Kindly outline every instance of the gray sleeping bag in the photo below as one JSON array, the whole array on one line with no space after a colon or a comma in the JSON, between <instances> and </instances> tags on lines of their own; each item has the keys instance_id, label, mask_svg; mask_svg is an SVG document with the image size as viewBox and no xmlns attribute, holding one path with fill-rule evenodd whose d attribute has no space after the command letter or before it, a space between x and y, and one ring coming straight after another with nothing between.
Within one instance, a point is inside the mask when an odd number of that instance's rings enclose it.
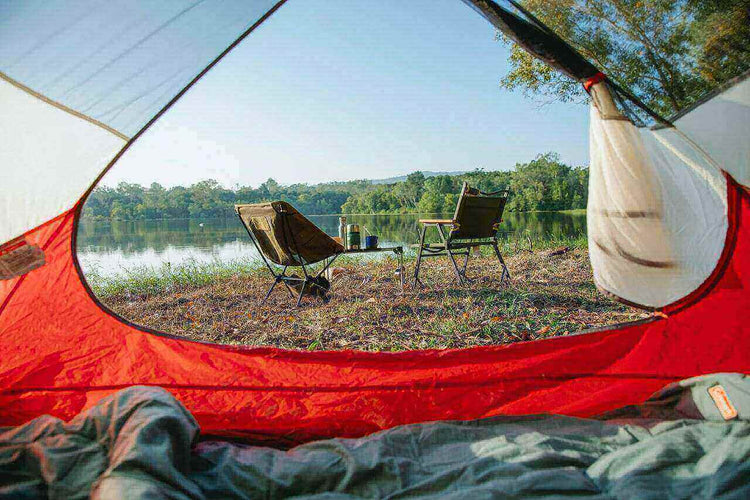
<instances>
[{"instance_id":1,"label":"gray sleeping bag","mask_svg":"<svg viewBox=\"0 0 750 500\"><path fill-rule=\"evenodd\" d=\"M189 412L164 389L136 386L113 394L67 423L45 415L22 426L0 432L0 498L24 498L232 498L524 498L750 498L750 380L739 374L720 374L691 379L668 386L642 405L629 407L592 419L552 416L500 417L464 422L437 422L400 426L358 439L332 439L301 445L290 450L215 441L199 441L199 427ZM708 390L720 383L737 416L726 421Z\"/></svg>"}]
</instances>

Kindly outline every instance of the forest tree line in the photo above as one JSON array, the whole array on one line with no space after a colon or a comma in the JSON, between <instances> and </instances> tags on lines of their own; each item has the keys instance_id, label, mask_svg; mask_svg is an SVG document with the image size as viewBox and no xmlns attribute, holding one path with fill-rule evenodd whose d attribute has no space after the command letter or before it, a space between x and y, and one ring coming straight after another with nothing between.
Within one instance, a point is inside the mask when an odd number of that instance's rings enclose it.
<instances>
[{"instance_id":1,"label":"forest tree line","mask_svg":"<svg viewBox=\"0 0 750 500\"><path fill-rule=\"evenodd\" d=\"M306 215L347 213L352 214L448 213L454 211L461 185L464 181L486 193L509 188L511 195L506 209L510 211L585 209L587 200L588 168L565 165L555 153L546 153L527 163L517 163L512 171L487 171L480 169L461 174L426 177L420 172L410 173L404 181L390 184L376 184L369 180L323 183L314 185L298 184L283 186L271 178L256 188L245 186L229 190L213 180L201 181L188 187L178 186L166 188L154 182L149 187L123 182L116 187L98 187L92 192L84 207L84 217L96 219L132 220L222 217L233 216L233 204L254 203L276 200L286 200Z\"/></svg>"}]
</instances>

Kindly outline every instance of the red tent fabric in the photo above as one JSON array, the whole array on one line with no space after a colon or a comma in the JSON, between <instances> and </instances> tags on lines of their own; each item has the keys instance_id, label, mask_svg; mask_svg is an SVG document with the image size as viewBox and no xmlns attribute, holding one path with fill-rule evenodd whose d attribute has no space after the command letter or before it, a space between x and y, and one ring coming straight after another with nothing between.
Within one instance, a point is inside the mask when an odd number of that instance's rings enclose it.
<instances>
[{"instance_id":1,"label":"red tent fabric","mask_svg":"<svg viewBox=\"0 0 750 500\"><path fill-rule=\"evenodd\" d=\"M299 352L265 348L241 348L192 342L129 325L101 308L82 281L73 258L74 211L67 212L27 234L26 241L40 246L46 254L47 265L0 285L0 425L16 425L44 413L68 419L108 394L130 385L156 385L168 389L194 414L205 434L289 443L334 436L358 436L398 424L443 419L470 419L505 414L552 413L587 416L641 401L668 382L717 371L750 372L750 328L747 321L750 300L750 193L729 179L729 228L724 252L713 275L691 295L645 321L578 335L512 345L461 350L392 353L336 352Z\"/></svg>"},{"instance_id":2,"label":"red tent fabric","mask_svg":"<svg viewBox=\"0 0 750 500\"><path fill-rule=\"evenodd\" d=\"M198 343L129 324L104 308L88 289L75 257L77 222L88 192L141 135L225 55L284 4L284 0L198 2L187 6L176 2L141 3L49 0L40 4L10 4L0 32L0 133L3 180L0 192L0 326L0 426L17 425L45 413L68 419L114 391L134 385L159 385L174 394L196 418L205 434L290 444L318 438L362 435L399 424L444 419L471 419L499 415L546 413L587 416L642 401L669 382L713 372L749 372L750 350L750 192L750 80L742 76L670 124L641 105L641 111L662 122L656 128L635 127L615 104L630 97L514 1L504 7L490 0L465 0L497 27L536 56L579 81L592 82L592 146L589 236L595 282L609 293L657 311L642 321L548 340L462 350L390 353L289 351L269 348L247 348Z\"/></svg>"}]
</instances>

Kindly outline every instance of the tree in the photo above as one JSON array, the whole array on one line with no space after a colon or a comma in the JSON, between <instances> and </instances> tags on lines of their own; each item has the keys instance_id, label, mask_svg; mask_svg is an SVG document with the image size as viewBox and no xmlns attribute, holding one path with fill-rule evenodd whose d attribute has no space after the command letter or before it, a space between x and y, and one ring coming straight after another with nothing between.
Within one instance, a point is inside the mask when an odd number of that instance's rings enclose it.
<instances>
[{"instance_id":1,"label":"tree","mask_svg":"<svg viewBox=\"0 0 750 500\"><path fill-rule=\"evenodd\" d=\"M452 193L457 192L460 188L456 178L448 175L440 175L426 179L424 183L424 192L418 204L419 213L444 213L452 210L455 206L446 205L446 196Z\"/></svg>"},{"instance_id":2,"label":"tree","mask_svg":"<svg viewBox=\"0 0 750 500\"><path fill-rule=\"evenodd\" d=\"M561 210L585 207L588 178L588 171L584 169L574 169L560 161L559 156L553 152L537 156L531 163L517 164L513 173L510 184L511 194L508 205L508 211Z\"/></svg>"},{"instance_id":3,"label":"tree","mask_svg":"<svg viewBox=\"0 0 750 500\"><path fill-rule=\"evenodd\" d=\"M409 174L404 182L396 184L394 191L395 196L399 199L401 206L408 210L416 208L417 205L422 195L425 181L425 177L423 173L419 171Z\"/></svg>"},{"instance_id":4,"label":"tree","mask_svg":"<svg viewBox=\"0 0 750 500\"><path fill-rule=\"evenodd\" d=\"M418 204L418 209L420 213L430 214L443 213L443 208L445 199L445 195L437 191L430 190L424 193Z\"/></svg>"},{"instance_id":5,"label":"tree","mask_svg":"<svg viewBox=\"0 0 750 500\"><path fill-rule=\"evenodd\" d=\"M695 56L700 74L711 83L718 85L746 71L750 66L750 0L715 0L711 1L695 0L689 2L694 13L695 20L690 29L690 38L695 41Z\"/></svg>"},{"instance_id":6,"label":"tree","mask_svg":"<svg viewBox=\"0 0 750 500\"><path fill-rule=\"evenodd\" d=\"M277 195L280 191L280 187L277 181L272 178L270 178L259 187L259 191L267 197L273 197Z\"/></svg>"},{"instance_id":7,"label":"tree","mask_svg":"<svg viewBox=\"0 0 750 500\"><path fill-rule=\"evenodd\" d=\"M232 192L221 187L217 181L213 180L205 180L197 183L190 187L191 199L189 209L190 216L195 217L215 217L224 215L229 207L233 204L234 196Z\"/></svg>"},{"instance_id":8,"label":"tree","mask_svg":"<svg viewBox=\"0 0 750 500\"><path fill-rule=\"evenodd\" d=\"M653 109L665 116L670 116L696 100L714 87L750 68L750 0L526 0L523 5L615 81L635 94ZM580 85L537 60L518 46L512 45L509 59L511 70L501 79L501 86L511 90L520 89L529 94L545 95L561 101L582 100L586 97ZM499 35L506 44L511 42Z\"/></svg>"},{"instance_id":9,"label":"tree","mask_svg":"<svg viewBox=\"0 0 750 500\"><path fill-rule=\"evenodd\" d=\"M185 218L189 216L189 209L191 202L191 194L189 189L182 186L177 186L170 189L167 196L167 208L165 212L163 212L163 217L174 218Z\"/></svg>"},{"instance_id":10,"label":"tree","mask_svg":"<svg viewBox=\"0 0 750 500\"><path fill-rule=\"evenodd\" d=\"M155 182L146 188L137 184L121 183L116 189L101 187L94 190L84 206L84 216L88 218L129 220L142 219L234 217L233 205L239 203L253 203L276 200L286 200L308 215L346 213L372 214L425 213L450 213L454 211L461 185L464 181L487 193L511 187L516 193L512 196L507 210L553 210L586 207L588 171L584 168L573 168L562 163L556 155L548 153L528 163L516 165L515 171L487 171L479 169L466 173L454 175L439 175L427 178L420 172L409 174L404 181L388 184L378 184L365 180L325 183L316 185L300 184L284 186L271 179L256 188L248 186L235 186L234 190L225 188L215 180L204 180L188 187L178 186L167 189Z\"/></svg>"}]
</instances>

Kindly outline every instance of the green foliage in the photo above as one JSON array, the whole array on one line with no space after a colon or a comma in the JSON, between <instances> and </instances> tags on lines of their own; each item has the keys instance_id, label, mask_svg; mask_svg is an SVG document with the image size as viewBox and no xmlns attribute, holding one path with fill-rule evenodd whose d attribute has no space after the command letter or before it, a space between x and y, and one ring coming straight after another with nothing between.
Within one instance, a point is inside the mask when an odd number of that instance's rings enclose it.
<instances>
[{"instance_id":1,"label":"green foliage","mask_svg":"<svg viewBox=\"0 0 750 500\"><path fill-rule=\"evenodd\" d=\"M189 261L173 266L167 262L158 267L148 266L142 266L128 269L118 274L103 274L94 268L86 271L86 279L97 297L104 298L117 295L136 296L152 296L165 293L175 293L185 289L210 285L222 280L226 280L238 276L249 276L264 272L262 265L258 260L241 260L221 261L217 260L212 262Z\"/></svg>"},{"instance_id":2,"label":"green foliage","mask_svg":"<svg viewBox=\"0 0 750 500\"><path fill-rule=\"evenodd\" d=\"M339 213L342 206L351 194L371 186L369 181L354 181L322 184L314 186L299 184L288 186L281 186L274 179L269 179L257 188L241 187L234 190L226 189L214 180L205 180L188 187L178 186L167 189L155 182L148 188L139 185L122 182L116 188L104 187L96 188L86 202L83 213L84 217L97 219L134 220L225 217L233 216L233 205L237 203L252 203L274 200L287 200L306 214L320 214Z\"/></svg>"},{"instance_id":3,"label":"green foliage","mask_svg":"<svg viewBox=\"0 0 750 500\"><path fill-rule=\"evenodd\" d=\"M424 192L425 177L421 172L417 171L408 175L406 181L396 184L394 188L394 193L400 204L406 211L411 211L415 210Z\"/></svg>"},{"instance_id":4,"label":"green foliage","mask_svg":"<svg viewBox=\"0 0 750 500\"><path fill-rule=\"evenodd\" d=\"M405 181L388 184L377 184L364 180L313 185L301 184L283 186L270 178L257 188L239 187L234 190L226 189L214 180L201 181L188 187L177 186L167 190L156 182L148 188L135 184L121 183L115 188L101 187L94 190L84 206L84 217L95 219L135 220L158 219L207 218L233 216L233 205L237 203L253 203L275 200L286 200L306 214L337 214L453 213L463 181L487 193L509 188L513 192L506 210L517 211L581 209L586 207L588 175L587 168L576 168L563 164L555 153L547 153L528 163L517 164L514 171L486 171L479 169L458 175L439 175L427 178L420 172L409 174Z\"/></svg>"},{"instance_id":5,"label":"green foliage","mask_svg":"<svg viewBox=\"0 0 750 500\"><path fill-rule=\"evenodd\" d=\"M418 209L420 213L447 213L454 210L457 198L456 194L460 189L461 184L456 176L440 175L426 180L423 194L418 204Z\"/></svg>"},{"instance_id":6,"label":"green foliage","mask_svg":"<svg viewBox=\"0 0 750 500\"><path fill-rule=\"evenodd\" d=\"M572 168L560 162L558 156L551 153L539 156L533 161L526 164L517 165L510 182L510 188L513 195L509 202L508 209L512 211L551 210L561 210L585 208L587 196L588 170L580 168Z\"/></svg>"},{"instance_id":7,"label":"green foliage","mask_svg":"<svg viewBox=\"0 0 750 500\"><path fill-rule=\"evenodd\" d=\"M648 105L668 117L687 106L718 85L750 69L750 0L526 0L522 3L532 12L611 78L632 91ZM511 70L501 81L501 86L510 89L520 89L530 94L546 95L562 101L583 100L585 96L580 85L535 59L518 46L513 45L509 59ZM507 43L511 42L500 36Z\"/></svg>"},{"instance_id":8,"label":"green foliage","mask_svg":"<svg viewBox=\"0 0 750 500\"><path fill-rule=\"evenodd\" d=\"M485 192L493 192L510 188L511 194L506 210L512 211L559 210L584 209L587 203L588 169L584 167L571 167L561 162L558 155L548 152L528 163L516 164L513 171L486 171L479 169L455 176L441 175L420 180L421 196L416 204L404 202L402 197L392 194L402 192L406 189L400 184L378 185L372 190L352 195L342 207L343 213L453 213L463 181ZM411 188L414 193L416 184L414 180Z\"/></svg>"},{"instance_id":9,"label":"green foliage","mask_svg":"<svg viewBox=\"0 0 750 500\"><path fill-rule=\"evenodd\" d=\"M718 85L747 71L750 66L750 0L692 0L688 2L691 6L694 14L694 21L689 28L689 38L695 42L693 52L699 73L711 84Z\"/></svg>"}]
</instances>

